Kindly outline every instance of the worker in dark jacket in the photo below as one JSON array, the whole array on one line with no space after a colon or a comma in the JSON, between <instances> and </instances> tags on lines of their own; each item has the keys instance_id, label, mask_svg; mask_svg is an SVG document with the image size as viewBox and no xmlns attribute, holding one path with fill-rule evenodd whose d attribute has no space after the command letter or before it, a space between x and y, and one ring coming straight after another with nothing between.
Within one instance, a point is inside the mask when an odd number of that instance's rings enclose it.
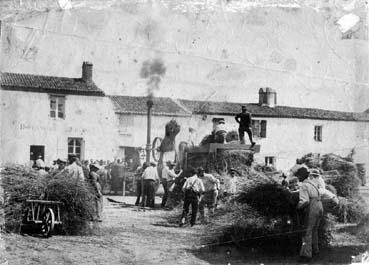
<instances>
[{"instance_id":1,"label":"worker in dark jacket","mask_svg":"<svg viewBox=\"0 0 369 265\"><path fill-rule=\"evenodd\" d=\"M148 165L145 161L145 163L143 163L142 167L138 168L135 173L136 189L136 196L137 196L135 204L137 206L139 206L141 195L142 197L143 187L143 182L142 175L145 169L146 169Z\"/></svg>"},{"instance_id":2,"label":"worker in dark jacket","mask_svg":"<svg viewBox=\"0 0 369 265\"><path fill-rule=\"evenodd\" d=\"M238 128L239 136L240 140L242 144L245 144L244 135L245 131L248 134L251 145L252 148L255 144L255 143L253 140L251 128L252 118L252 116L250 112L247 112L246 106L242 106L242 112L236 115L235 118L236 121L239 125L239 130Z\"/></svg>"},{"instance_id":3,"label":"worker in dark jacket","mask_svg":"<svg viewBox=\"0 0 369 265\"><path fill-rule=\"evenodd\" d=\"M103 196L101 186L99 182L99 176L97 172L100 168L101 167L97 164L94 164L90 165L90 172L89 174L90 178L90 182L95 192L95 213L94 220L100 222L102 221L103 200Z\"/></svg>"}]
</instances>

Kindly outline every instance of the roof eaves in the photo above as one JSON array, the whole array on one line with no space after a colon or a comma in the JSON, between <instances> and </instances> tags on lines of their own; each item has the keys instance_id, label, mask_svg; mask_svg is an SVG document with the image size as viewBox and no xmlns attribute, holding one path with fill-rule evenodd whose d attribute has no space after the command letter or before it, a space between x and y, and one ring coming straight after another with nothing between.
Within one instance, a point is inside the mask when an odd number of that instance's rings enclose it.
<instances>
[{"instance_id":1,"label":"roof eaves","mask_svg":"<svg viewBox=\"0 0 369 265\"><path fill-rule=\"evenodd\" d=\"M36 87L16 86L1 85L0 88L3 90L17 91L30 92L48 93L59 94L79 95L92 96L100 96L104 97L105 93L101 90L84 90L64 89L54 88Z\"/></svg>"},{"instance_id":2,"label":"roof eaves","mask_svg":"<svg viewBox=\"0 0 369 265\"><path fill-rule=\"evenodd\" d=\"M179 117L187 117L191 116L191 114L173 113L156 112L152 112L152 115L157 116L166 116L170 117L174 116ZM115 111L116 114L120 114L137 115L147 115L147 112L133 111L126 111L119 110Z\"/></svg>"}]
</instances>

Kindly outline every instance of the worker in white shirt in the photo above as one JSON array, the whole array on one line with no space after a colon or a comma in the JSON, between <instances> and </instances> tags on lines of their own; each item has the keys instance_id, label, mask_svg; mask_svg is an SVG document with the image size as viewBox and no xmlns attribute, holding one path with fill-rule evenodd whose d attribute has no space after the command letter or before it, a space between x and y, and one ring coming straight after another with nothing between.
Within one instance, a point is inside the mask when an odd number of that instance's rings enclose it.
<instances>
[{"instance_id":1,"label":"worker in white shirt","mask_svg":"<svg viewBox=\"0 0 369 265\"><path fill-rule=\"evenodd\" d=\"M216 143L224 143L226 139L225 139L227 132L227 131L224 119L217 120L219 119L215 118L213 120L213 129L214 139Z\"/></svg>"},{"instance_id":2,"label":"worker in white shirt","mask_svg":"<svg viewBox=\"0 0 369 265\"><path fill-rule=\"evenodd\" d=\"M305 233L302 239L302 245L300 251L300 255L301 261L310 261L311 258L319 253L318 234L318 230L321 219L323 215L323 206L321 200L321 192L319 192L323 189L319 186L317 178L319 178L320 174L319 170L313 168L310 172L309 177L303 181L299 191L299 198L298 209L306 209L307 213L303 224L304 226ZM331 198L337 203L338 203L338 199Z\"/></svg>"},{"instance_id":3,"label":"worker in white shirt","mask_svg":"<svg viewBox=\"0 0 369 265\"><path fill-rule=\"evenodd\" d=\"M156 164L151 162L149 166L145 169L142 176L144 183L143 197L142 202L143 206L148 206L152 208L154 208L155 204L155 185L157 181L159 184L159 178L156 166Z\"/></svg>"},{"instance_id":4,"label":"worker in white shirt","mask_svg":"<svg viewBox=\"0 0 369 265\"><path fill-rule=\"evenodd\" d=\"M201 167L200 167L197 172L198 176L202 181L205 189L203 198L202 199L199 204L199 209L201 221L204 222L205 220L205 205L208 209L209 215L213 215L214 213L214 209L217 201L219 186L220 188L220 181L212 175L204 172L206 171Z\"/></svg>"},{"instance_id":5,"label":"worker in white shirt","mask_svg":"<svg viewBox=\"0 0 369 265\"><path fill-rule=\"evenodd\" d=\"M69 159L69 164L66 168L66 170L71 177L78 180L83 181L85 180L85 178L82 167L78 165L78 160L77 156L73 155L71 155Z\"/></svg>"},{"instance_id":6,"label":"worker in white shirt","mask_svg":"<svg viewBox=\"0 0 369 265\"><path fill-rule=\"evenodd\" d=\"M196 222L196 218L199 204L201 197L205 190L202 180L196 175L196 170L194 169L190 169L190 173L191 177L187 179L182 188L183 191L185 195L184 198L184 203L182 216L180 222L180 226L183 226L185 224L187 215L189 212L189 208L191 204L191 218L190 222L191 226L194 226Z\"/></svg>"},{"instance_id":7,"label":"worker in white shirt","mask_svg":"<svg viewBox=\"0 0 369 265\"><path fill-rule=\"evenodd\" d=\"M163 167L162 171L162 175L161 184L163 185L164 193L162 200L161 207L164 208L166 204L169 194L169 188L174 182L175 178L176 178L182 173L182 169L177 175L174 171L174 169L175 163L171 162L172 161L167 161L165 166Z\"/></svg>"},{"instance_id":8,"label":"worker in white shirt","mask_svg":"<svg viewBox=\"0 0 369 265\"><path fill-rule=\"evenodd\" d=\"M40 169L45 169L45 162L43 160L41 155L39 155L38 158L35 163L36 163L37 168Z\"/></svg>"}]
</instances>

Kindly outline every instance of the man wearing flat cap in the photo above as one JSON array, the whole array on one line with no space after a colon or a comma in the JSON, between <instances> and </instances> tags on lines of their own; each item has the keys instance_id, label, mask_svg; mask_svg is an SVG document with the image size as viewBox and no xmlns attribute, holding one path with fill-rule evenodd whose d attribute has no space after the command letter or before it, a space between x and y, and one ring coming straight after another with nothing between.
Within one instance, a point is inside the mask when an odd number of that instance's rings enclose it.
<instances>
[{"instance_id":1,"label":"man wearing flat cap","mask_svg":"<svg viewBox=\"0 0 369 265\"><path fill-rule=\"evenodd\" d=\"M300 252L300 256L302 260L307 261L311 259L315 255L319 254L318 239L318 230L321 219L323 215L323 207L321 199L322 195L326 194L327 190L323 189L318 178L321 178L320 173L318 169L311 169L309 172L309 177L304 180L300 188L299 193L299 202L297 208L300 209L306 209L306 214L304 222L304 226L305 234L302 239L302 244ZM339 201L332 197L332 198L336 203Z\"/></svg>"}]
</instances>

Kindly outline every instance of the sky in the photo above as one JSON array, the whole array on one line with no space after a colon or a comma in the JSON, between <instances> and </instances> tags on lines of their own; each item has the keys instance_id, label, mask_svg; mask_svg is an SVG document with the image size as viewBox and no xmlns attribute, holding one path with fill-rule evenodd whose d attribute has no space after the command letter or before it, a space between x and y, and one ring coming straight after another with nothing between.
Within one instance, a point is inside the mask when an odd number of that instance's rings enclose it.
<instances>
[{"instance_id":1,"label":"sky","mask_svg":"<svg viewBox=\"0 0 369 265\"><path fill-rule=\"evenodd\" d=\"M108 1L61 1L23 1L23 7L7 0L2 3L2 17L8 19L3 23L1 39L2 71L73 77L80 77L83 60L94 63L94 82L108 94L143 96L148 94L148 81L140 75L144 62L157 59L163 62L166 71L157 84L154 96L248 103L257 102L259 87L271 87L277 91L277 105L319 108L348 111L363 111L369 108L369 71L368 30L364 2L358 0L344 1L215 1L126 1L122 0ZM348 17L360 20L353 26L346 21ZM353 31L348 37L341 31L351 27ZM18 18L14 19L13 11L18 9Z\"/></svg>"}]
</instances>

